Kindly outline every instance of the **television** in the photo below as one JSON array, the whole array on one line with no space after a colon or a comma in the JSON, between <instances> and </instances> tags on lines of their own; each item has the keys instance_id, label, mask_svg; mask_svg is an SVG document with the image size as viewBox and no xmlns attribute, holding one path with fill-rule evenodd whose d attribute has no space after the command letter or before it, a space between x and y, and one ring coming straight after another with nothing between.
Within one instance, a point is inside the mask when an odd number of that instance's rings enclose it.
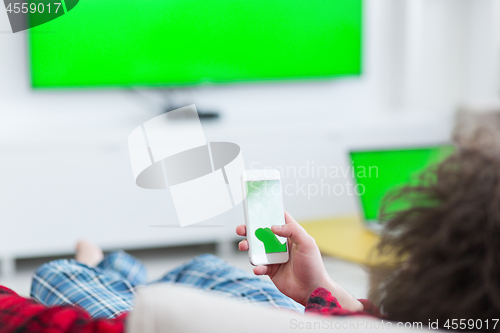
<instances>
[{"instance_id":1,"label":"television","mask_svg":"<svg viewBox=\"0 0 500 333\"><path fill-rule=\"evenodd\" d=\"M28 38L31 80L33 88L163 87L175 87L192 85L281 80L320 79L357 75L361 74L362 24L362 0L209 0L152 0L148 1L118 0L85 0L79 2L71 11L45 24L30 29Z\"/></svg>"}]
</instances>

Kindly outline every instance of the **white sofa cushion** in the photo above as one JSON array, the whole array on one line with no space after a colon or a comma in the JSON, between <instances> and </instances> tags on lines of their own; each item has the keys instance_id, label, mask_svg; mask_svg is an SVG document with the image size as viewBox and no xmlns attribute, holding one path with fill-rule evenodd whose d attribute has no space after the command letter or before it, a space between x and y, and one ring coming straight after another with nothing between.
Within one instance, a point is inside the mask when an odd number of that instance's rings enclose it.
<instances>
[{"instance_id":1,"label":"white sofa cushion","mask_svg":"<svg viewBox=\"0 0 500 333\"><path fill-rule=\"evenodd\" d=\"M190 332L245 333L315 331L331 331L354 332L375 331L379 332L384 329L394 332L407 331L402 327L398 327L397 323L393 323L363 316L330 317L314 315L301 315L288 310L283 310L255 305L189 288L165 284L158 284L139 289L135 301L135 307L129 316L127 322L127 333L157 333L164 332L173 333ZM424 322L418 332L427 331L428 322Z\"/></svg>"}]
</instances>

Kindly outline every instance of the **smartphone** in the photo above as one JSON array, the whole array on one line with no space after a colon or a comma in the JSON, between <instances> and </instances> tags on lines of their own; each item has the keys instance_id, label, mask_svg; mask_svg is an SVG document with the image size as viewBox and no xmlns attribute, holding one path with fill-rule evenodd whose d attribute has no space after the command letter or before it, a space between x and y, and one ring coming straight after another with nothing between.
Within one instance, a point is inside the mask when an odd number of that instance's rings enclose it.
<instances>
[{"instance_id":1,"label":"smartphone","mask_svg":"<svg viewBox=\"0 0 500 333\"><path fill-rule=\"evenodd\" d=\"M249 256L251 264L256 265L265 265L283 263L287 262L289 258L289 247L287 238L280 237L274 234L271 230L271 226L285 224L285 220L282 194L282 190L279 171L274 169L268 169L264 170L247 170L242 173L242 186L244 198L244 206L247 235L247 239L249 244Z\"/></svg>"}]
</instances>

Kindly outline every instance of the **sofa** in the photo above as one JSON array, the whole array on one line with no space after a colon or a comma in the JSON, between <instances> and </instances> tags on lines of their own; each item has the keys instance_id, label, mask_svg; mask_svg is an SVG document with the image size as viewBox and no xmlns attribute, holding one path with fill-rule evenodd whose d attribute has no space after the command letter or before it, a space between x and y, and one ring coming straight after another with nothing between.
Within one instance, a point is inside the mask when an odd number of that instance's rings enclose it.
<instances>
[{"instance_id":1,"label":"sofa","mask_svg":"<svg viewBox=\"0 0 500 333\"><path fill-rule=\"evenodd\" d=\"M401 332L414 329L422 332L429 331L427 322L423 323L399 323L362 316L329 317L316 315L302 315L291 311L253 304L207 292L168 284L158 284L139 289L136 296L135 307L127 319L127 332L132 333L191 332L244 333L281 332L334 331L351 332L382 331Z\"/></svg>"}]
</instances>

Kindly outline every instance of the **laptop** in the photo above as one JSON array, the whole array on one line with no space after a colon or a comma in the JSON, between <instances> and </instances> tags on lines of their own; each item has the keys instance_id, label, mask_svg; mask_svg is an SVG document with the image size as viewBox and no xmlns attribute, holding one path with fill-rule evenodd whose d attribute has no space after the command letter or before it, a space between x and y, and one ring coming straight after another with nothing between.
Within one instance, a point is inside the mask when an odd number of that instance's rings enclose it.
<instances>
[{"instance_id":1,"label":"laptop","mask_svg":"<svg viewBox=\"0 0 500 333\"><path fill-rule=\"evenodd\" d=\"M364 223L367 228L377 233L382 230L383 225L378 219L382 200L389 192L410 184L417 182L420 174L431 166L438 164L452 154L455 148L450 144L444 144L434 146L381 149L359 150L350 150L349 155L354 179L355 191Z\"/></svg>"}]
</instances>

